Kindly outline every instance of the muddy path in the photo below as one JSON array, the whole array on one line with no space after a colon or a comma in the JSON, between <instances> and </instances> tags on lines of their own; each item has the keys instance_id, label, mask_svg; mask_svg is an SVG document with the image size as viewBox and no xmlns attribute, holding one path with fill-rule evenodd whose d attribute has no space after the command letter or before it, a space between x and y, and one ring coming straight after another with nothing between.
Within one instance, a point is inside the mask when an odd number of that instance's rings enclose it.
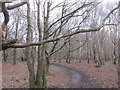
<instances>
[{"instance_id":1,"label":"muddy path","mask_svg":"<svg viewBox=\"0 0 120 90\"><path fill-rule=\"evenodd\" d=\"M101 88L100 85L98 85L95 81L93 82L94 81L89 81L89 79L90 77L83 72L79 72L71 68L58 64L51 64L53 65L63 69L67 72L68 72L71 78L71 88Z\"/></svg>"}]
</instances>

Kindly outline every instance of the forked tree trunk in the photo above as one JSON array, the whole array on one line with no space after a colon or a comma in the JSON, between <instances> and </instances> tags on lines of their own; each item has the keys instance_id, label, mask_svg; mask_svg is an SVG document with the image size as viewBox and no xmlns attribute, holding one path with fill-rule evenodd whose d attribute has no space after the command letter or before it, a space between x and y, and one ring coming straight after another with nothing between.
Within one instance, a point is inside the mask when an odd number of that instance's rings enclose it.
<instances>
[{"instance_id":1,"label":"forked tree trunk","mask_svg":"<svg viewBox=\"0 0 120 90\"><path fill-rule=\"evenodd\" d=\"M47 48L47 44L43 44L41 47L41 50L39 45L39 53L38 54L40 55L38 59L38 64L37 73L36 80L37 88L47 88L46 74L47 68L47 63L46 56L47 58L45 51L46 53ZM47 28L48 30L48 22L49 18L50 6L48 1L47 4L47 16L45 16L45 11L44 12L44 27L43 40L46 40L48 37L48 33L49 35ZM41 29L41 28L38 24L39 28L38 27L39 31L39 36L41 37L41 32L42 34ZM40 9L39 4L38 6L38 12ZM38 16L38 20L40 20L39 14ZM42 38L39 38L39 42L40 41ZM40 14L40 12L37 13ZM45 6L44 9L45 10Z\"/></svg>"},{"instance_id":2,"label":"forked tree trunk","mask_svg":"<svg viewBox=\"0 0 120 90\"><path fill-rule=\"evenodd\" d=\"M48 45L44 44L43 45L38 47L38 63L37 67L36 82L36 87L39 88L46 88L47 87L46 80L46 63L47 65L46 60L46 53L45 52L47 48L47 46ZM48 26L49 13L49 9L48 8L50 7L47 7L47 17L44 16L44 29L43 38L42 35L42 29L40 25L41 25L40 22L40 3L38 0L38 7L37 5L38 11L37 15L39 16L37 16L38 20L37 22L39 34L39 41L43 40L41 39L46 40L48 35L48 34L47 30ZM49 4L48 2L47 4ZM45 8L44 9L45 11Z\"/></svg>"}]
</instances>

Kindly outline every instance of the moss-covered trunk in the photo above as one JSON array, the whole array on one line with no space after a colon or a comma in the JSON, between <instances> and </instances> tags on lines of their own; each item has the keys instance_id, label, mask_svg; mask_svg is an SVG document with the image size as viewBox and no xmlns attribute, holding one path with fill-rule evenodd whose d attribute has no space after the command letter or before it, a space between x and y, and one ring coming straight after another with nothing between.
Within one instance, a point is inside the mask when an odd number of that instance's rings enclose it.
<instances>
[{"instance_id":1,"label":"moss-covered trunk","mask_svg":"<svg viewBox=\"0 0 120 90\"><path fill-rule=\"evenodd\" d=\"M46 82L46 77L45 79L46 75L46 71L45 68L46 70L46 65L45 52L45 45L43 45L41 49L41 53L39 58L38 59L38 65L37 70L36 83L36 87L39 88L46 88L47 87Z\"/></svg>"}]
</instances>

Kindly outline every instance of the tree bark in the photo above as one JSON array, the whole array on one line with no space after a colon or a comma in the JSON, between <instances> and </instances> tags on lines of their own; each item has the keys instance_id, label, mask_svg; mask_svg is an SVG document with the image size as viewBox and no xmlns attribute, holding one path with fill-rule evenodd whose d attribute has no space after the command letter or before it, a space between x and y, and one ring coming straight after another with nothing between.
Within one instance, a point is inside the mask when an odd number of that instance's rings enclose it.
<instances>
[{"instance_id":1,"label":"tree bark","mask_svg":"<svg viewBox=\"0 0 120 90\"><path fill-rule=\"evenodd\" d=\"M17 39L18 33L19 20L19 16L17 17L16 30L15 35L15 39ZM13 50L14 55L13 64L14 65L16 65L16 63L17 51L15 47Z\"/></svg>"},{"instance_id":2,"label":"tree bark","mask_svg":"<svg viewBox=\"0 0 120 90\"><path fill-rule=\"evenodd\" d=\"M47 56L45 52L46 52L47 48L47 44L43 44L41 47L41 50L39 45L38 50L39 48L38 57L38 65L37 74L36 78L37 88L46 88L47 86L46 76L47 66L47 57L46 59ZM49 2L47 2L47 17L45 14L45 6L44 9L44 27L43 40L46 40L48 37L48 26L49 14L50 10L49 12L50 7L49 6ZM39 40L40 42L42 38L41 37L41 30L40 26L38 27L39 33L39 37L40 35ZM38 12L38 19L39 20L40 20L39 13L41 12ZM40 10L39 4L38 6L38 11ZM39 22L41 21L39 21L37 21Z\"/></svg>"},{"instance_id":3,"label":"tree bark","mask_svg":"<svg viewBox=\"0 0 120 90\"><path fill-rule=\"evenodd\" d=\"M118 88L120 89L120 32L119 30L119 34L118 45L118 58L119 56L118 63L118 85L119 87ZM119 12L118 17L120 23L120 7L118 12L118 14ZM120 28L120 24L119 23L118 28ZM120 0L119 2L119 7L120 5Z\"/></svg>"},{"instance_id":4,"label":"tree bark","mask_svg":"<svg viewBox=\"0 0 120 90\"><path fill-rule=\"evenodd\" d=\"M119 58L118 63L118 84L120 89L120 38L119 36L118 45L118 54Z\"/></svg>"},{"instance_id":5,"label":"tree bark","mask_svg":"<svg viewBox=\"0 0 120 90\"><path fill-rule=\"evenodd\" d=\"M3 50L3 61L6 62L7 62L6 58L7 54L6 56L6 50Z\"/></svg>"},{"instance_id":6,"label":"tree bark","mask_svg":"<svg viewBox=\"0 0 120 90\"><path fill-rule=\"evenodd\" d=\"M35 88L35 78L34 67L32 63L32 61L30 57L30 53L31 55L30 51L30 47L27 47L26 49L26 53L27 65L29 73L29 87L31 88ZM30 37L31 27L30 14L30 5L31 4L27 3L27 19L28 25L27 38L27 43L30 43Z\"/></svg>"}]
</instances>

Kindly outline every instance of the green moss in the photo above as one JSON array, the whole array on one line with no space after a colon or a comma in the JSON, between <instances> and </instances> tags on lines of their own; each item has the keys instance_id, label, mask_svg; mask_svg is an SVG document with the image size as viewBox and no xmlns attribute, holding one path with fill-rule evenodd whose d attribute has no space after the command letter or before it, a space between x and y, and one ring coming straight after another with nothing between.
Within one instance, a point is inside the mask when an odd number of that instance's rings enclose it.
<instances>
[{"instance_id":1,"label":"green moss","mask_svg":"<svg viewBox=\"0 0 120 90\"><path fill-rule=\"evenodd\" d=\"M34 81L30 81L32 82L29 82L29 87L31 88L35 88L35 84Z\"/></svg>"},{"instance_id":2,"label":"green moss","mask_svg":"<svg viewBox=\"0 0 120 90\"><path fill-rule=\"evenodd\" d=\"M46 81L44 80L44 76L40 76L40 79L38 80L40 80L37 84L37 88L47 88ZM43 83L40 83L41 82Z\"/></svg>"}]
</instances>

